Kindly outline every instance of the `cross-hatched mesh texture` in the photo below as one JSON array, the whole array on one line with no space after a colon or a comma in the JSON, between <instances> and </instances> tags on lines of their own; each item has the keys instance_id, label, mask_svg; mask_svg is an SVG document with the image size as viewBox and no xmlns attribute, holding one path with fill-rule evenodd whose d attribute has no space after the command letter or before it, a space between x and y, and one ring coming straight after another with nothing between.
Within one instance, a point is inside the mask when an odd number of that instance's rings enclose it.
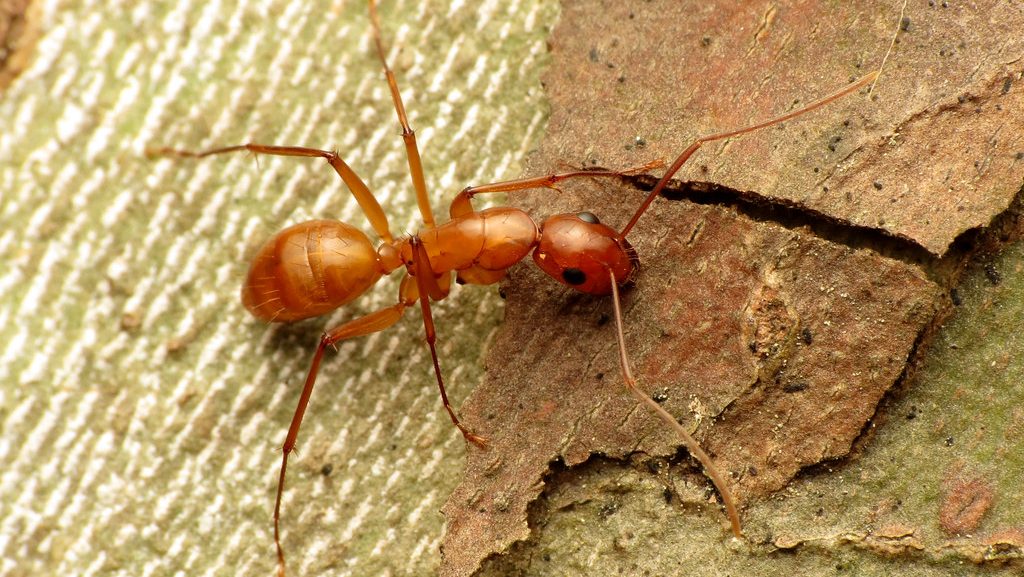
<instances>
[{"instance_id":1,"label":"cross-hatched mesh texture","mask_svg":"<svg viewBox=\"0 0 1024 577\"><path fill-rule=\"evenodd\" d=\"M337 176L320 160L233 155L198 161L145 159L146 146L210 147L252 141L336 149L371 186L390 215L394 234L412 232L419 221L395 113L370 39L366 6L362 1L81 2L41 1L40 39L31 65L0 98L0 486L0 575L271 575L275 570L271 517L281 443L321 329L393 303L398 285L391 280L329 319L271 328L249 317L237 298L249 256L273 231L308 218L337 218L372 231ZM392 330L344 344L326 360L291 465L284 505L284 541L293 575L426 575L436 573L443 522L438 510L458 479L465 445L440 405L417 309ZM516 177L522 160L540 136L546 116L539 76L546 59L545 39L558 6L531 0L477 3L399 0L380 5L386 45L420 143L435 209L443 218L448 198L465 185ZM494 289L466 289L435 307L441 357L456 407L479 379L482 348L502 315Z\"/></svg>"}]
</instances>

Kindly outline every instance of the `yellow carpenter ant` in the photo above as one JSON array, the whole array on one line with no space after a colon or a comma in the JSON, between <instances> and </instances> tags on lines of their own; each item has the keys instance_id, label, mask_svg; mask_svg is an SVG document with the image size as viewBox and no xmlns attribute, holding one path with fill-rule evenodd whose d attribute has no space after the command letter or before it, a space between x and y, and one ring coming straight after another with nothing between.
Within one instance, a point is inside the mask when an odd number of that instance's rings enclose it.
<instances>
[{"instance_id":1,"label":"yellow carpenter ant","mask_svg":"<svg viewBox=\"0 0 1024 577\"><path fill-rule=\"evenodd\" d=\"M264 244L254 258L242 289L242 302L255 317L271 322L289 322L327 314L365 293L384 276L401 269L403 275L396 304L326 331L317 347L284 443L274 513L274 535L281 576L286 570L280 539L280 512L289 454L293 451L325 350L344 340L385 330L395 324L407 309L419 304L443 407L466 440L484 450L488 441L461 424L447 397L435 344L436 335L429 302L446 298L454 275L459 283L487 285L501 281L508 269L532 253L533 261L552 278L584 293L612 296L622 376L628 390L677 432L690 453L699 461L721 495L734 535L741 536L740 520L729 488L709 457L679 423L637 386L630 367L623 336L619 289L634 273L638 257L626 238L666 184L701 145L774 125L811 111L855 91L873 81L878 72L870 73L848 86L799 109L757 124L698 138L679 155L620 231L604 226L592 212L553 215L538 225L526 212L514 207L498 207L476 211L470 201L477 194L555 187L558 182L578 178L616 178L662 166L660 160L622 171L583 170L468 187L456 196L449 208L449 220L437 225L428 200L419 149L403 105L394 74L386 62L375 1L369 0L372 33L397 113L424 228L410 237L396 239L389 228L388 217L367 185L336 152L293 146L245 144L196 152L171 148L149 149L151 155L199 158L241 151L267 155L323 158L337 173L355 197L381 241L378 247L357 227L333 220L312 220L284 229Z\"/></svg>"}]
</instances>

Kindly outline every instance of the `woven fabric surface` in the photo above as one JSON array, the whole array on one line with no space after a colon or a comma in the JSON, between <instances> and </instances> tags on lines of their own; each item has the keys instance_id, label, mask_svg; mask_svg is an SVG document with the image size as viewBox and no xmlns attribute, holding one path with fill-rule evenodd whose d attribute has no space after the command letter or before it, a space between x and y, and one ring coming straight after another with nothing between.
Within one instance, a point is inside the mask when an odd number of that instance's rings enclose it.
<instances>
[{"instance_id":1,"label":"woven fabric surface","mask_svg":"<svg viewBox=\"0 0 1024 577\"><path fill-rule=\"evenodd\" d=\"M271 518L281 444L321 330L394 303L398 283L386 278L374 291L329 318L273 327L249 317L237 294L252 254L275 230L311 218L337 218L373 233L346 189L322 161L237 154L198 161L145 158L146 146L199 148L253 142L337 149L377 194L397 235L417 230L419 221L396 117L369 34L366 4L358 1L37 2L39 40L28 68L0 97L0 348L0 575L269 575L276 572ZM465 447L438 400L418 310L390 330L341 345L325 362L291 465L283 511L284 547L292 575L428 575L436 572L444 523L438 511L459 478ZM380 5L384 38L424 159L427 183L439 218L447 213L446 201L466 185L513 178L543 130L546 117L539 77L546 60L545 40L558 11L554 3L397 0ZM494 289L461 289L434 308L442 363L456 407L481 377L480 356L502 313Z\"/></svg>"}]
</instances>

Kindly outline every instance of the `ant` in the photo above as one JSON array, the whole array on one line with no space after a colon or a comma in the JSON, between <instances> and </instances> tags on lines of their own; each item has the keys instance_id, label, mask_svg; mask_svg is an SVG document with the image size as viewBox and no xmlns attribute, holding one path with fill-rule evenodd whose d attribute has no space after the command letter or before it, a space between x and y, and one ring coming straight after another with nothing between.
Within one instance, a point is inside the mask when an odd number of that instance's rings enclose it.
<instances>
[{"instance_id":1,"label":"ant","mask_svg":"<svg viewBox=\"0 0 1024 577\"><path fill-rule=\"evenodd\" d=\"M531 254L535 263L553 279L586 294L611 295L622 378L628 390L677 433L690 454L698 460L720 495L735 536L743 535L733 495L711 459L678 421L636 385L626 350L619 291L636 273L639 258L626 237L677 172L702 145L762 129L807 113L860 89L877 78L878 71L867 74L846 87L798 109L754 125L697 138L676 158L621 230L606 226L592 212L552 215L538 225L525 211L510 206L475 210L470 201L477 195L541 188L557 189L558 182L582 178L622 178L664 166L662 160L623 170L581 170L466 187L450 203L448 221L436 224L429 201L417 139L408 121L395 76L386 59L375 0L368 0L371 32L397 114L423 226L420 232L396 239L390 231L387 215L362 179L337 152L294 146L279 146L252 143L197 151L168 148L147 148L146 155L200 158L236 152L325 159L349 188L381 241L377 248L359 228L334 220L311 220L286 228L263 245L253 260L241 292L242 302L251 315L268 322L289 322L324 315L361 296L385 276L400 269L404 271L395 304L325 331L317 347L283 445L273 518L279 575L285 575L285 561L280 539L280 512L289 456L294 448L325 351L342 341L385 330L399 321L407 308L419 305L441 400L451 420L467 441L484 450L488 441L461 423L447 396L435 344L436 334L430 304L448 296L453 275L459 284L491 285L504 278L507 270Z\"/></svg>"}]
</instances>

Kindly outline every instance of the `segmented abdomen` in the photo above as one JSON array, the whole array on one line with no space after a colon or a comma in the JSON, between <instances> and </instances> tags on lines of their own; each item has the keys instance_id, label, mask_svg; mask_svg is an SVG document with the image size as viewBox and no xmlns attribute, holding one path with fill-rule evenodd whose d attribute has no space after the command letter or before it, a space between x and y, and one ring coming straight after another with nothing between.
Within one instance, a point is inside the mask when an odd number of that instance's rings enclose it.
<instances>
[{"instance_id":1,"label":"segmented abdomen","mask_svg":"<svg viewBox=\"0 0 1024 577\"><path fill-rule=\"evenodd\" d=\"M301 223L285 229L266 242L256 254L241 292L243 304L253 315L261 319L274 322L294 321L325 314L356 298L377 282L383 272L377 252L367 236L359 229L338 221L316 220Z\"/></svg>"}]
</instances>

